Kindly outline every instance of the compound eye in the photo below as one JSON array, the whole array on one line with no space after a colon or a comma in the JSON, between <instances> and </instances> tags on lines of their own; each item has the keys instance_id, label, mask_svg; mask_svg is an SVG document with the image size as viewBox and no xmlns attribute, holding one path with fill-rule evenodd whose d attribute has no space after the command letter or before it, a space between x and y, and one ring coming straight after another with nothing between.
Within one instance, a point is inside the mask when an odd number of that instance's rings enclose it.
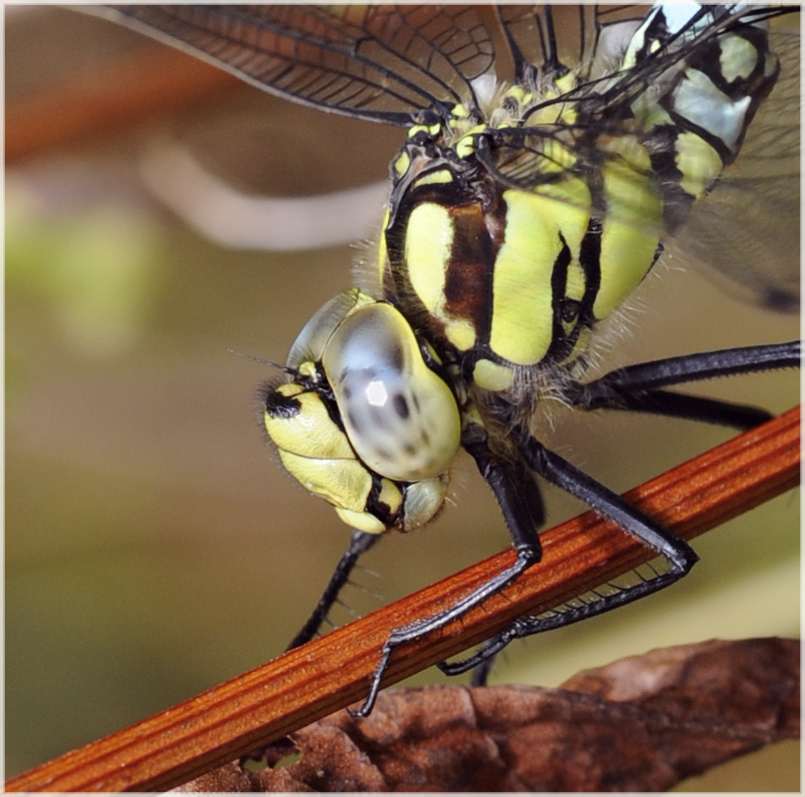
<instances>
[{"instance_id":1,"label":"compound eye","mask_svg":"<svg viewBox=\"0 0 805 797\"><path fill-rule=\"evenodd\" d=\"M314 362L320 360L331 336L341 322L357 307L374 302L370 297L354 288L342 292L322 306L311 318L298 335L289 353L286 364L289 368L296 369L304 362Z\"/></svg>"},{"instance_id":2,"label":"compound eye","mask_svg":"<svg viewBox=\"0 0 805 797\"><path fill-rule=\"evenodd\" d=\"M460 418L455 398L444 381L425 364L411 327L397 310L387 304L377 303L359 308L343 321L331 338L322 358L322 364L336 400L346 432L358 456L375 472L392 480L409 482L438 477L448 470L460 444Z\"/></svg>"}]
</instances>

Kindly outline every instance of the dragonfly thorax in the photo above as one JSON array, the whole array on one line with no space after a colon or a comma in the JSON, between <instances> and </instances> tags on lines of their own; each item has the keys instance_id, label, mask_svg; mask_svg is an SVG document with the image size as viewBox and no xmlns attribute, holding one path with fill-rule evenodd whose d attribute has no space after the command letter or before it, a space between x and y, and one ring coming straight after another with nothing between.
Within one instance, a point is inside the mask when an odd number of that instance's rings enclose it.
<instances>
[{"instance_id":1,"label":"dragonfly thorax","mask_svg":"<svg viewBox=\"0 0 805 797\"><path fill-rule=\"evenodd\" d=\"M394 163L395 177L381 241L379 265L384 295L449 362L456 363L466 383L498 393L517 391L525 372L575 363L586 350L593 325L614 311L655 263L659 237L624 220L599 216L594 208L615 205L620 191L646 195L640 212L660 218L661 208L647 175L648 154L637 145L629 152L624 148L597 172L595 186L587 179L585 164L577 163L571 148L546 135L543 155L553 164L562 163L562 172L544 169L544 183L529 190L506 184L486 164L497 157L495 131L487 128L474 133L478 145L465 154L439 146L437 158L425 146L409 143Z\"/></svg>"}]
</instances>

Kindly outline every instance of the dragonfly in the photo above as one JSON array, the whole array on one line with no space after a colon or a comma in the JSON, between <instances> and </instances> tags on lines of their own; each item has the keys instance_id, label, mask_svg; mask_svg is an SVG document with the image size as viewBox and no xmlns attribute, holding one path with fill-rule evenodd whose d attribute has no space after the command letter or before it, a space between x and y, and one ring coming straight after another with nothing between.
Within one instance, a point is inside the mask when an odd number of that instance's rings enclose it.
<instances>
[{"instance_id":1,"label":"dragonfly","mask_svg":"<svg viewBox=\"0 0 805 797\"><path fill-rule=\"evenodd\" d=\"M625 367L585 382L600 324L618 312L638 285L669 251L710 264L761 304L788 311L798 306L798 267L775 254L774 243L798 234L799 44L797 7L686 2L636 6L581 6L571 23L552 6L495 6L496 32L472 6L116 6L109 12L116 20L188 50L270 93L329 112L404 128L406 141L391 161L389 195L372 273L325 304L302 328L278 377L261 388L261 419L284 467L311 492L327 500L354 533L317 607L290 647L301 645L317 634L360 557L388 531L418 529L439 515L449 494L451 466L460 448L470 455L497 500L516 553L515 562L443 612L392 632L385 644L359 717L372 712L389 659L399 647L453 624L542 560L539 535L545 512L536 476L576 497L656 553L666 565L637 581L541 616L520 618L465 660L438 665L449 675L476 668L476 683L484 682L491 658L513 640L574 623L648 596L686 576L698 559L691 546L539 440L533 418L552 400L582 411L633 411L748 430L772 417L763 409L668 389L712 378L800 366L800 341L695 353ZM499 78L505 58L512 76Z\"/></svg>"}]
</instances>

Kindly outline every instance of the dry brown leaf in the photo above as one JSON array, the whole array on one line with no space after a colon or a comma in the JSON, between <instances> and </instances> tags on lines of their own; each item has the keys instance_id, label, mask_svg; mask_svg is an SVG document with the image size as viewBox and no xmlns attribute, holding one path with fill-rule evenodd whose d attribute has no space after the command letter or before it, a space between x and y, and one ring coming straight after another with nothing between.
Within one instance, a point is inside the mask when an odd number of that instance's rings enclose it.
<instances>
[{"instance_id":1,"label":"dry brown leaf","mask_svg":"<svg viewBox=\"0 0 805 797\"><path fill-rule=\"evenodd\" d=\"M448 686L389 691L381 695L373 714L366 720L354 720L341 711L258 753L266 767L256 772L235 762L181 787L182 791L549 791L666 790L683 779L772 742L799 736L799 641L772 638L729 642L715 641L660 650L580 673L557 690L518 686L474 688ZM291 751L301 754L297 762L282 766Z\"/></svg>"}]
</instances>

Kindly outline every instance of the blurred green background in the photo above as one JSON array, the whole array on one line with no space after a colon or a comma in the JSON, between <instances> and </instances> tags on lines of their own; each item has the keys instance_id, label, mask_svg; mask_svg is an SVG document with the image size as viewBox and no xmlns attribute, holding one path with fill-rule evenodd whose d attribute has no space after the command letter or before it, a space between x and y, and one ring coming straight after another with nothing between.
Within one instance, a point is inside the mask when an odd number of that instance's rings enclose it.
<instances>
[{"instance_id":1,"label":"blurred green background","mask_svg":"<svg viewBox=\"0 0 805 797\"><path fill-rule=\"evenodd\" d=\"M230 351L279 362L310 313L350 282L356 247L345 244L294 252L237 251L208 242L152 197L143 180L143 165L166 141L178 144L239 187L276 196L316 194L381 180L403 133L291 106L244 87L200 106L14 162L6 170L6 631L5 644L6 778L132 723L278 655L312 610L350 534L330 510L283 474L260 432L254 405L255 386L274 375L272 368ZM512 646L498 664L492 681L557 685L576 671L656 647L703 639L799 634L799 492L787 494L694 542L702 560L688 579L664 593L604 617ZM651 276L602 361L602 368L697 350L796 338L800 321L736 302L694 272L674 263ZM366 557L367 569L343 598L355 615L371 610L508 546L507 534L494 501L465 457L456 470L454 505L430 528L408 536L392 535ZM660 419L561 413L543 437L553 448L617 490L625 490L729 437L724 431ZM6 8L7 112L50 79L57 88L66 68L96 71L95 51L138 46L138 37L62 9ZM799 375L774 373L708 384L701 392L783 411L799 402ZM742 763L746 771L695 788L797 788L798 754L779 744L772 764ZM546 491L552 523L578 513L583 507L552 490ZM370 236L381 209L368 206L362 223ZM429 670L413 683L443 682L442 674ZM351 616L340 608L331 619L339 625Z\"/></svg>"}]
</instances>

